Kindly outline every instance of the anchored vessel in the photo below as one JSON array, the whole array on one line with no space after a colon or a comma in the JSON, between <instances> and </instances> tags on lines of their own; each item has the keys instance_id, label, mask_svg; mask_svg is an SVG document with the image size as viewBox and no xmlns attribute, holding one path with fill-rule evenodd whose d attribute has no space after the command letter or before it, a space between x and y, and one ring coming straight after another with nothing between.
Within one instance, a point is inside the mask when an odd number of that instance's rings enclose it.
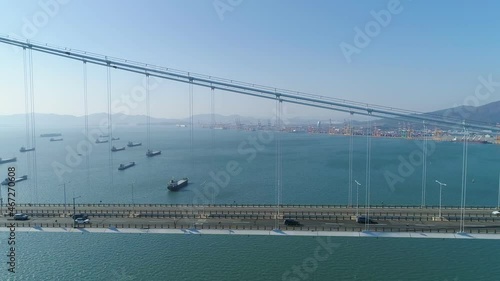
<instances>
[{"instance_id":1,"label":"anchored vessel","mask_svg":"<svg viewBox=\"0 0 500 281\"><path fill-rule=\"evenodd\" d=\"M102 134L98 137L106 138L104 137L108 137L110 136L106 134Z\"/></svg>"},{"instance_id":2,"label":"anchored vessel","mask_svg":"<svg viewBox=\"0 0 500 281\"><path fill-rule=\"evenodd\" d=\"M106 143L109 141L107 140L96 139L95 143L97 144L102 143Z\"/></svg>"},{"instance_id":3,"label":"anchored vessel","mask_svg":"<svg viewBox=\"0 0 500 281\"><path fill-rule=\"evenodd\" d=\"M40 137L58 137L63 135L60 133L48 133L46 134L41 134Z\"/></svg>"},{"instance_id":4,"label":"anchored vessel","mask_svg":"<svg viewBox=\"0 0 500 281\"><path fill-rule=\"evenodd\" d=\"M156 151L148 150L146 154L146 156L151 157L158 155L162 154L161 153L161 151Z\"/></svg>"},{"instance_id":5,"label":"anchored vessel","mask_svg":"<svg viewBox=\"0 0 500 281\"><path fill-rule=\"evenodd\" d=\"M116 140L120 140L120 138L118 137L116 138L112 137L111 139L112 141Z\"/></svg>"},{"instance_id":6,"label":"anchored vessel","mask_svg":"<svg viewBox=\"0 0 500 281\"><path fill-rule=\"evenodd\" d=\"M17 158L15 157L11 158L7 158L7 159L0 158L0 164L12 162L16 162L17 160Z\"/></svg>"},{"instance_id":7,"label":"anchored vessel","mask_svg":"<svg viewBox=\"0 0 500 281\"><path fill-rule=\"evenodd\" d=\"M26 152L33 151L35 150L34 146L33 148L25 148L24 146L22 147L21 147L19 151L22 152Z\"/></svg>"},{"instance_id":8,"label":"anchored vessel","mask_svg":"<svg viewBox=\"0 0 500 281\"><path fill-rule=\"evenodd\" d=\"M140 146L143 144L141 143L137 143L131 142L129 141L127 145L129 147Z\"/></svg>"},{"instance_id":9,"label":"anchored vessel","mask_svg":"<svg viewBox=\"0 0 500 281\"><path fill-rule=\"evenodd\" d=\"M167 187L170 191L177 191L184 187L188 185L188 178L184 178L178 181L176 181L173 179L171 180Z\"/></svg>"},{"instance_id":10,"label":"anchored vessel","mask_svg":"<svg viewBox=\"0 0 500 281\"><path fill-rule=\"evenodd\" d=\"M50 141L53 142L57 141L61 141L64 139L62 138L51 138Z\"/></svg>"},{"instance_id":11,"label":"anchored vessel","mask_svg":"<svg viewBox=\"0 0 500 281\"><path fill-rule=\"evenodd\" d=\"M125 147L121 147L117 148L114 146L113 145L111 151L113 151L113 152L125 150Z\"/></svg>"},{"instance_id":12,"label":"anchored vessel","mask_svg":"<svg viewBox=\"0 0 500 281\"><path fill-rule=\"evenodd\" d=\"M22 181L27 180L27 175L24 175L19 178L15 178L14 182L18 182ZM9 180L7 177L5 180L1 182L1 185L8 185L9 181Z\"/></svg>"},{"instance_id":13,"label":"anchored vessel","mask_svg":"<svg viewBox=\"0 0 500 281\"><path fill-rule=\"evenodd\" d=\"M117 169L120 170L124 170L129 168L135 165L135 162L130 162L127 164L120 164L119 168Z\"/></svg>"}]
</instances>

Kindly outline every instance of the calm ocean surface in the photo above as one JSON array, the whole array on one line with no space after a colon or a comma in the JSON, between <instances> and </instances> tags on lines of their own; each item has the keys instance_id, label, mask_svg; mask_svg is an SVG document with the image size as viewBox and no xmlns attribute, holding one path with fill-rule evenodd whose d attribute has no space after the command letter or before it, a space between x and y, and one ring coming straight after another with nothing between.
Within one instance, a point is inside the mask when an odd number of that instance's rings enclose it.
<instances>
[{"instance_id":1,"label":"calm ocean surface","mask_svg":"<svg viewBox=\"0 0 500 281\"><path fill-rule=\"evenodd\" d=\"M110 154L108 144L96 144L86 141L81 129L40 129L37 133L61 132L65 141L50 143L48 138L36 138L38 182L35 189L32 173L27 166L27 155L18 152L25 141L24 128L0 128L0 158L19 157L15 164L18 175L28 174L30 180L17 184L16 199L17 203L40 202L64 202L64 189L62 183L66 182L67 201L76 196L81 196L76 202L131 203L275 203L275 145L272 133L253 132L220 130L194 129L194 149L190 150L189 129L170 126L153 126L152 130L151 147L162 151L161 157L145 158L146 140L145 127L117 127L112 136L121 138L114 145L125 146L127 141L142 142L141 146ZM174 235L18 233L18 274L8 274L4 256L0 270L0 280L281 280L284 273L313 255L318 242L310 237L255 237ZM300 279L282 280L500 280L499 252L500 244L496 241L334 238L338 245L326 261L319 262L315 271ZM337 136L281 133L283 152L283 204L346 204L348 196L348 138ZM418 154L421 143L410 140L373 138L372 143L371 204L421 204L422 168ZM428 157L426 204L438 205L439 188L434 179L447 183L443 191L443 205L460 205L462 158L462 144L432 141ZM500 145L469 144L467 205L496 206L498 195L498 174L500 170ZM354 176L363 186L360 190L360 205L365 203L366 137L355 137L354 142ZM188 176L191 185L177 193L167 193L166 184L173 177L178 178ZM221 186L216 194L203 191L215 181L211 174L228 182L227 186ZM227 163L237 164L241 171L236 176L224 177ZM412 157L414 162L409 171L398 172L398 165ZM384 176L390 172L402 180L391 187ZM135 160L136 166L124 171L117 171L119 164ZM6 233L1 233L0 251L7 253ZM0 179L6 178L8 164L0 164ZM89 163L86 156L85 147L90 147ZM249 142L256 138L256 150ZM6 190L3 186L2 197L7 198ZM78 151L82 156L69 152Z\"/></svg>"}]
</instances>

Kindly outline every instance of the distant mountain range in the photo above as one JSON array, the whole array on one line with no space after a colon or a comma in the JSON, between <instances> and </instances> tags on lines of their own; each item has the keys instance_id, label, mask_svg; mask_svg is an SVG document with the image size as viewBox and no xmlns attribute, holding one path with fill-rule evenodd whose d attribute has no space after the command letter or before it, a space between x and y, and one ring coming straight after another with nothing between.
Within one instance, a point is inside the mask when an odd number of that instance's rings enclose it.
<instances>
[{"instance_id":1,"label":"distant mountain range","mask_svg":"<svg viewBox=\"0 0 500 281\"><path fill-rule=\"evenodd\" d=\"M462 106L440 110L423 114L427 116L431 116L435 119L447 120L461 122L459 121L465 120L470 123L473 123L494 126L500 124L500 101L496 101L488 104L476 107L472 106ZM387 127L397 127L400 122L409 120L397 119L381 119L376 121L375 121L378 127L382 128Z\"/></svg>"},{"instance_id":2,"label":"distant mountain range","mask_svg":"<svg viewBox=\"0 0 500 281\"><path fill-rule=\"evenodd\" d=\"M473 106L461 106L453 108L431 112L431 114L439 116L443 116L445 118L454 118L460 120L469 120L472 122L478 122L487 123L493 125L500 123L500 101L496 101L482 106L475 107Z\"/></svg>"},{"instance_id":3,"label":"distant mountain range","mask_svg":"<svg viewBox=\"0 0 500 281\"><path fill-rule=\"evenodd\" d=\"M465 119L474 122L486 123L493 126L500 123L500 101L496 101L479 107L467 106L463 106L435 111L425 114L432 114L433 118L442 119L452 119L461 120ZM35 113L37 128L78 127L84 127L84 116L79 116ZM274 123L274 118L261 118L247 117L236 115L225 116L216 114L215 119L217 124L235 124L239 122L242 124L256 124L260 123L266 126L268 122ZM112 115L112 121L114 126L128 126L145 125L147 120L145 115L126 115L120 113ZM21 127L25 126L25 114L15 114L13 115L0 115L0 127ZM151 125L164 125L189 124L189 118L176 119L160 118L151 117ZM283 120L285 124L297 125L300 124L316 124L319 120L325 125L330 121L314 118L299 118L296 117ZM107 114L102 113L88 115L89 122L89 126L93 127L107 121ZM399 123L405 120L389 119L382 119L374 121L378 127L397 127ZM211 124L211 114L200 114L193 117L195 124ZM355 121L353 124L361 126L364 122ZM335 124L342 123L342 121L331 121Z\"/></svg>"},{"instance_id":4,"label":"distant mountain range","mask_svg":"<svg viewBox=\"0 0 500 281\"><path fill-rule=\"evenodd\" d=\"M37 113L35 115L37 128L75 127L83 127L85 122L83 116L49 114ZM274 120L270 118L261 118L247 117L236 115L225 116L216 114L215 117L216 124L236 124L237 121L243 124L252 124L257 125L260 121L264 126L269 122L274 123ZM119 113L117 114L112 114L112 122L114 126L141 126L147 124L147 119L145 115L126 115ZM15 114L13 115L0 115L0 127L21 127L25 126L25 114ZM152 125L164 125L189 124L189 118L174 119L162 118L157 118L151 117L150 121ZM104 113L98 113L96 114L90 114L88 117L90 127L98 126L102 122L107 122L108 115ZM211 124L211 114L200 114L192 116L195 124ZM316 123L318 119L292 118L286 121L290 124L309 124Z\"/></svg>"}]
</instances>

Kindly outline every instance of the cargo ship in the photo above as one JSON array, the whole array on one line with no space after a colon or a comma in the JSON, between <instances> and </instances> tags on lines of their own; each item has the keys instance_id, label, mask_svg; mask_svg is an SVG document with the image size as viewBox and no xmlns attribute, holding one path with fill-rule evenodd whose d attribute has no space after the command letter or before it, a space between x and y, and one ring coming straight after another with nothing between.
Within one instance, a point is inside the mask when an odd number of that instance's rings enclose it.
<instances>
[{"instance_id":1,"label":"cargo ship","mask_svg":"<svg viewBox=\"0 0 500 281\"><path fill-rule=\"evenodd\" d=\"M120 140L120 138L118 137L116 138L112 137L111 139L112 141L116 140Z\"/></svg>"},{"instance_id":2,"label":"cargo ship","mask_svg":"<svg viewBox=\"0 0 500 281\"><path fill-rule=\"evenodd\" d=\"M16 162L17 160L17 158L15 157L11 158L7 158L7 159L0 158L0 164L12 162Z\"/></svg>"},{"instance_id":3,"label":"cargo ship","mask_svg":"<svg viewBox=\"0 0 500 281\"><path fill-rule=\"evenodd\" d=\"M183 179L176 181L173 178L170 182L167 187L170 191L177 191L184 187L188 185L188 178L183 178Z\"/></svg>"},{"instance_id":4,"label":"cargo ship","mask_svg":"<svg viewBox=\"0 0 500 281\"><path fill-rule=\"evenodd\" d=\"M18 182L22 181L27 180L27 175L23 175L25 176L21 176L20 178L15 178L14 182ZM7 177L5 180L1 182L1 185L8 185L9 181L9 180Z\"/></svg>"},{"instance_id":5,"label":"cargo ship","mask_svg":"<svg viewBox=\"0 0 500 281\"><path fill-rule=\"evenodd\" d=\"M107 143L108 141L109 140L104 140L96 139L95 143L98 144L103 143Z\"/></svg>"},{"instance_id":6,"label":"cargo ship","mask_svg":"<svg viewBox=\"0 0 500 281\"><path fill-rule=\"evenodd\" d=\"M52 142L61 141L64 139L62 138L51 138L50 141Z\"/></svg>"},{"instance_id":7,"label":"cargo ship","mask_svg":"<svg viewBox=\"0 0 500 281\"><path fill-rule=\"evenodd\" d=\"M101 134L99 137L105 138L110 136L106 134Z\"/></svg>"},{"instance_id":8,"label":"cargo ship","mask_svg":"<svg viewBox=\"0 0 500 281\"><path fill-rule=\"evenodd\" d=\"M40 137L58 137L63 135L60 133L48 133L46 134L41 134Z\"/></svg>"},{"instance_id":9,"label":"cargo ship","mask_svg":"<svg viewBox=\"0 0 500 281\"><path fill-rule=\"evenodd\" d=\"M119 165L118 170L124 170L129 168L135 165L135 162L130 162L127 164L120 164L120 167Z\"/></svg>"},{"instance_id":10,"label":"cargo ship","mask_svg":"<svg viewBox=\"0 0 500 281\"><path fill-rule=\"evenodd\" d=\"M147 157L152 157L158 155L162 154L161 153L161 151L156 151L148 150L146 154Z\"/></svg>"},{"instance_id":11,"label":"cargo ship","mask_svg":"<svg viewBox=\"0 0 500 281\"><path fill-rule=\"evenodd\" d=\"M21 147L19 151L21 152L25 152L34 151L35 150L34 146L33 148L29 148Z\"/></svg>"},{"instance_id":12,"label":"cargo ship","mask_svg":"<svg viewBox=\"0 0 500 281\"><path fill-rule=\"evenodd\" d=\"M113 145L111 151L114 152L125 150L125 147L121 147L117 148L114 146Z\"/></svg>"},{"instance_id":13,"label":"cargo ship","mask_svg":"<svg viewBox=\"0 0 500 281\"><path fill-rule=\"evenodd\" d=\"M143 144L141 143L137 143L131 142L129 141L127 145L129 147L141 146Z\"/></svg>"}]
</instances>

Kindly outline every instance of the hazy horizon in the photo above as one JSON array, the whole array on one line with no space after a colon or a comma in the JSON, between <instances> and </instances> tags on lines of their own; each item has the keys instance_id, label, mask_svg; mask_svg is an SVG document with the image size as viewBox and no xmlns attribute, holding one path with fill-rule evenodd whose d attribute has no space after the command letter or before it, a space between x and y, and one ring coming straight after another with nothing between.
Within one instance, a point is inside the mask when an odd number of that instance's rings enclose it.
<instances>
[{"instance_id":1,"label":"hazy horizon","mask_svg":"<svg viewBox=\"0 0 500 281\"><path fill-rule=\"evenodd\" d=\"M500 8L500 3L485 0L480 6L468 1L458 5L450 1L433 2L431 10L426 2L398 1L393 8L390 0L365 2L348 1L296 2L292 5L286 2L241 1L223 12L211 1L187 2L183 1L151 2L147 5L134 2L124 5L116 1L96 2L60 1L57 9L44 6L36 1L6 2L0 20L4 29L1 33L45 43L224 78L325 96L422 112L427 112L463 105L481 105L500 100L493 93L500 80L495 67L500 61L495 52L500 46L500 41L492 36L500 25L500 20L494 12ZM81 62L34 52L35 112L83 115L83 79ZM0 43L0 58L4 66L0 71L0 76L10 83L0 83L0 103L10 105L2 109L3 114L24 113L23 62L22 51ZM151 91L151 116L162 118L175 118L188 115L188 85L165 80ZM215 90L215 112L224 115L238 114L242 115L273 116L275 107L274 102ZM106 112L106 68L88 64L89 113ZM111 74L112 100L119 105L127 104L124 98L143 84L144 76L112 69ZM341 119L348 118L350 114L286 104L289 117L307 116ZM210 90L194 86L194 113L210 112ZM128 107L132 114L145 114L145 101ZM47 20L41 23L35 16L45 12ZM93 20L89 22L87 14L93 14Z\"/></svg>"}]
</instances>

